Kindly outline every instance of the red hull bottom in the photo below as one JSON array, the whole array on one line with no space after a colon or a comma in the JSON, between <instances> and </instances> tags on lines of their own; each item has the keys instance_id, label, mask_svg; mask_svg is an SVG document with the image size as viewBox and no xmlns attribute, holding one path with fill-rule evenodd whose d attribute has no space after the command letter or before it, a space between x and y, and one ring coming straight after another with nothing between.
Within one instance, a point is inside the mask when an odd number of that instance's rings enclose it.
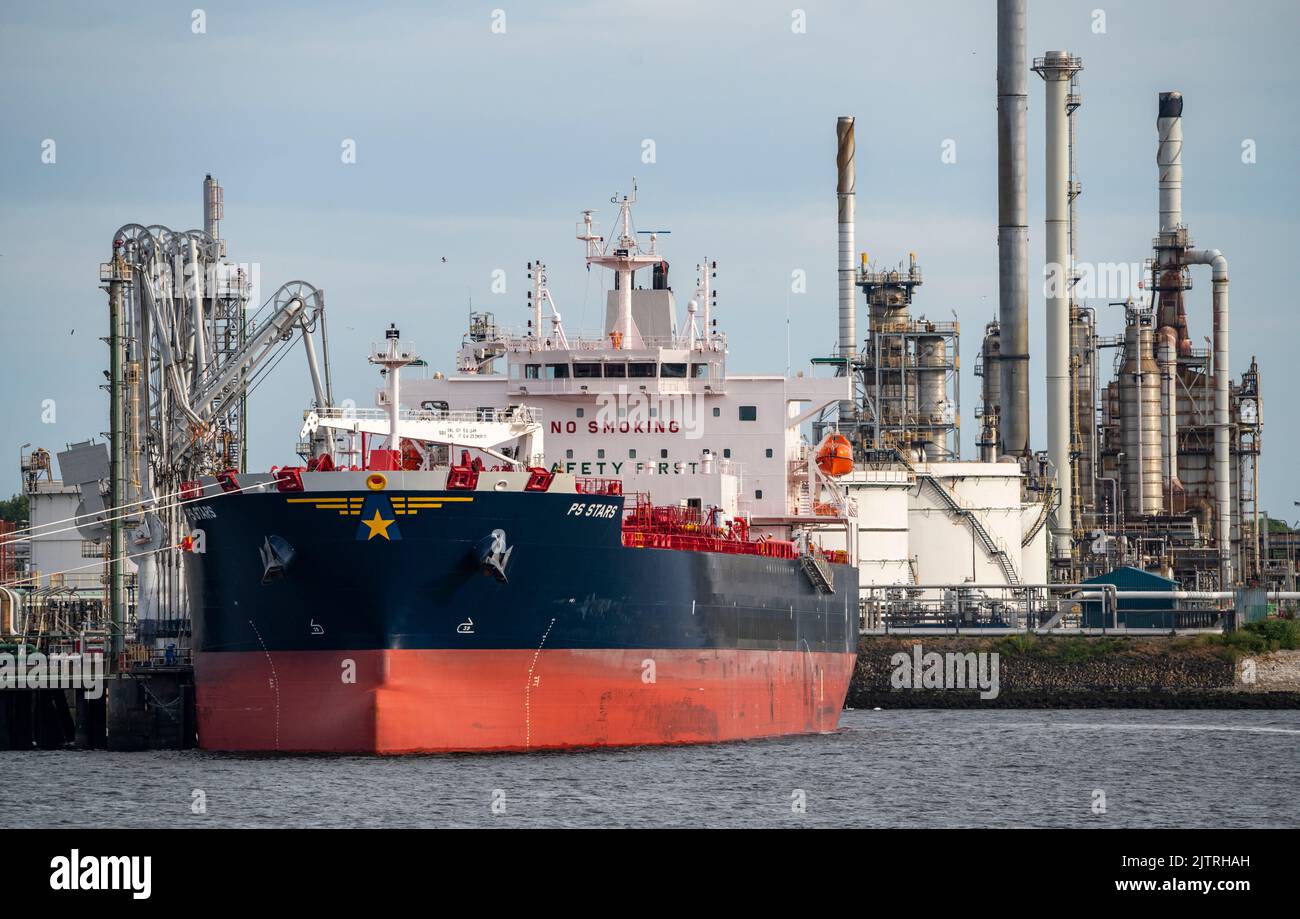
<instances>
[{"instance_id":1,"label":"red hull bottom","mask_svg":"<svg viewBox=\"0 0 1300 919\"><path fill-rule=\"evenodd\" d=\"M199 746L208 750L359 753L466 752L713 742L835 730L855 661L855 654L745 650L385 650L379 651L202 653L196 663Z\"/></svg>"}]
</instances>

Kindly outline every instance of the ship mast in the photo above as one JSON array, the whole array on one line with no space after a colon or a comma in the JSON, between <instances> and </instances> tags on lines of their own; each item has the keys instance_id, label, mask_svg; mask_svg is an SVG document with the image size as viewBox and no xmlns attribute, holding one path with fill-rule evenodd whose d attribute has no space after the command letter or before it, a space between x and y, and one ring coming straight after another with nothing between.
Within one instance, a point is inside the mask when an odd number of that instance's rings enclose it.
<instances>
[{"instance_id":1,"label":"ship mast","mask_svg":"<svg viewBox=\"0 0 1300 919\"><path fill-rule=\"evenodd\" d=\"M584 233L577 237L587 243L587 264L613 269L616 275L618 313L614 325L610 332L611 340L615 348L638 349L646 346L632 316L632 278L635 270L652 265L660 260L657 252L656 237L652 236L649 252L644 252L639 248L631 220L631 207L636 201L636 181L633 177L632 194L612 197L611 202L620 205L620 229L616 238L602 250L599 245L604 239L594 234L592 226L592 211L584 211Z\"/></svg>"},{"instance_id":2,"label":"ship mast","mask_svg":"<svg viewBox=\"0 0 1300 919\"><path fill-rule=\"evenodd\" d=\"M396 450L400 449L399 438L400 403L400 369L413 363L419 359L412 352L400 349L400 332L393 323L385 332L386 350L373 352L369 359L370 363L382 366L386 375L389 418L389 449Z\"/></svg>"}]
</instances>

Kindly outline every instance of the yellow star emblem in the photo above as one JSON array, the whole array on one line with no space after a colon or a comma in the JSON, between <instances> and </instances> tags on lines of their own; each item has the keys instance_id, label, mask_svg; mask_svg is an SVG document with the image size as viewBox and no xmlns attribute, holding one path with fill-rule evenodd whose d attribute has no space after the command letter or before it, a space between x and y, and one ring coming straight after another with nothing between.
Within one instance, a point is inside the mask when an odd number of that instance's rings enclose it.
<instances>
[{"instance_id":1,"label":"yellow star emblem","mask_svg":"<svg viewBox=\"0 0 1300 919\"><path fill-rule=\"evenodd\" d=\"M386 520L381 515L380 511L376 508L373 518L361 521L369 530L367 541L381 535L386 540L390 538L387 531L388 527L396 521L390 519Z\"/></svg>"}]
</instances>

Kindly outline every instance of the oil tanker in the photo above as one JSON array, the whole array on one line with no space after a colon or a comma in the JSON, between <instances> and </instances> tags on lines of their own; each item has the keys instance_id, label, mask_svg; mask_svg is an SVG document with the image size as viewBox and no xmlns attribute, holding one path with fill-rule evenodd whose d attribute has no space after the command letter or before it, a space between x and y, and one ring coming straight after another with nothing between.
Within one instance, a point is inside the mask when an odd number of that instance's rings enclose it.
<instances>
[{"instance_id":1,"label":"oil tanker","mask_svg":"<svg viewBox=\"0 0 1300 919\"><path fill-rule=\"evenodd\" d=\"M384 377L374 410L316 405L307 412L298 447L304 463L259 474L229 472L187 484L184 505L191 529L186 557L192 607L200 746L215 750L374 753L522 750L722 741L835 730L854 664L859 622L851 508L833 483L842 444L817 453L801 440L801 423L848 393L848 380L727 376L725 338L697 316L708 285L688 307L689 325L678 327L664 259L638 245L629 220L633 195L621 201L622 233L606 244L584 215L589 264L613 269L605 335L589 341L566 336L556 311L544 333L545 267L530 263L536 312L526 332L510 334L481 314L473 316L455 376L403 381L401 370L419 361L392 327L370 356ZM825 532L836 532L838 552L820 547ZM645 289L634 286L640 268L653 279Z\"/></svg>"}]
</instances>

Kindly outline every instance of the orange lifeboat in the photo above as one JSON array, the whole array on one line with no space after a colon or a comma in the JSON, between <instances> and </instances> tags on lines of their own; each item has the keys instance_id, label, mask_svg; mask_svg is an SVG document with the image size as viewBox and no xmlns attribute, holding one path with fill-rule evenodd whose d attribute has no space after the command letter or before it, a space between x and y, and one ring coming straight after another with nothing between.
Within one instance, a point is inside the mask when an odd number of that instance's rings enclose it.
<instances>
[{"instance_id":1,"label":"orange lifeboat","mask_svg":"<svg viewBox=\"0 0 1300 919\"><path fill-rule=\"evenodd\" d=\"M853 454L851 445L847 438L839 434L831 434L826 437L817 448L816 455L816 462L820 471L827 476L838 477L849 473L853 466Z\"/></svg>"}]
</instances>

